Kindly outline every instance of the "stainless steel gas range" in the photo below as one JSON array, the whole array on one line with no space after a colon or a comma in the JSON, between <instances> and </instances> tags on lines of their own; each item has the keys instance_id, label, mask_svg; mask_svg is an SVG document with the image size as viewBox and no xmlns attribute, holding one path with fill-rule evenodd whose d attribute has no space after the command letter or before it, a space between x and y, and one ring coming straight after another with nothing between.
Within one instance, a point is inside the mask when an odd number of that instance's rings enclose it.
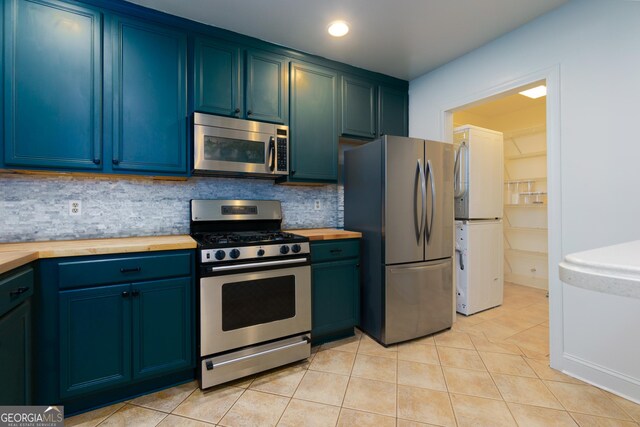
<instances>
[{"instance_id":1,"label":"stainless steel gas range","mask_svg":"<svg viewBox=\"0 0 640 427\"><path fill-rule=\"evenodd\" d=\"M198 376L201 389L206 388L241 377L306 358L310 355L311 305L310 249L307 238L281 231L282 216L280 202L247 200L191 200L191 234L198 244L199 296L199 355Z\"/></svg>"}]
</instances>

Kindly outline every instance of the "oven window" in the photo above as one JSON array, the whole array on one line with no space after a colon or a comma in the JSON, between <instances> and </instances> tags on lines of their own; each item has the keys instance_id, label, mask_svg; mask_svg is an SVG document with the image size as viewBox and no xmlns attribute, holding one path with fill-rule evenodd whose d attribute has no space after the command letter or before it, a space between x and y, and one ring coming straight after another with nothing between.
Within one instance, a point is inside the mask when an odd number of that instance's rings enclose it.
<instances>
[{"instance_id":1,"label":"oven window","mask_svg":"<svg viewBox=\"0 0 640 427\"><path fill-rule=\"evenodd\" d=\"M210 136L204 136L204 158L208 160L244 163L265 164L265 143L260 141L251 141Z\"/></svg>"},{"instance_id":2,"label":"oven window","mask_svg":"<svg viewBox=\"0 0 640 427\"><path fill-rule=\"evenodd\" d=\"M295 313L295 275L277 277L230 283L225 283L222 287L222 331L227 331L294 317Z\"/></svg>"}]
</instances>

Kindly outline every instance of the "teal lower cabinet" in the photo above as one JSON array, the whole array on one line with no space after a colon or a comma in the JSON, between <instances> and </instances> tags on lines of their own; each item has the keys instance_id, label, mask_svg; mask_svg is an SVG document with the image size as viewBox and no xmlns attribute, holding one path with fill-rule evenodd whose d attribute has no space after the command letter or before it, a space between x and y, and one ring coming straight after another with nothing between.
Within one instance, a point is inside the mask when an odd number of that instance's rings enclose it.
<instances>
[{"instance_id":1,"label":"teal lower cabinet","mask_svg":"<svg viewBox=\"0 0 640 427\"><path fill-rule=\"evenodd\" d=\"M318 344L353 335L355 326L359 325L360 295L360 262L359 239L348 239L317 242L311 242L312 272L312 344Z\"/></svg>"},{"instance_id":2,"label":"teal lower cabinet","mask_svg":"<svg viewBox=\"0 0 640 427\"><path fill-rule=\"evenodd\" d=\"M165 251L153 253L81 257L41 260L40 276L42 285L35 302L42 313L36 324L36 365L35 400L37 404L65 404L65 414L70 414L195 378L194 256L192 251Z\"/></svg>"},{"instance_id":3,"label":"teal lower cabinet","mask_svg":"<svg viewBox=\"0 0 640 427\"><path fill-rule=\"evenodd\" d=\"M32 357L31 344L31 311L30 298L33 293L34 279L33 267L23 267L0 276L0 405L31 405L31 361Z\"/></svg>"},{"instance_id":4,"label":"teal lower cabinet","mask_svg":"<svg viewBox=\"0 0 640 427\"><path fill-rule=\"evenodd\" d=\"M130 285L117 285L66 291L60 292L60 391L63 398L106 388L112 386L129 382L131 378L131 309L130 298L124 296L130 293Z\"/></svg>"}]
</instances>

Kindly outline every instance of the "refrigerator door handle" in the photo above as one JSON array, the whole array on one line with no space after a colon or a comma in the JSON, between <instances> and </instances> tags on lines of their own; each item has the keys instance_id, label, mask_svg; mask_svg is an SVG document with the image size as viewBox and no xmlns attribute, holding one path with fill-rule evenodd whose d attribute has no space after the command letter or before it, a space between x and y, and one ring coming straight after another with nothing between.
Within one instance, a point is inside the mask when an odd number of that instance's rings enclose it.
<instances>
[{"instance_id":1,"label":"refrigerator door handle","mask_svg":"<svg viewBox=\"0 0 640 427\"><path fill-rule=\"evenodd\" d=\"M462 169L462 162L464 162L462 151L467 149L466 142L463 140L456 152L456 155L454 165L454 197L457 198L463 196L466 191L466 187L464 185Z\"/></svg>"},{"instance_id":2,"label":"refrigerator door handle","mask_svg":"<svg viewBox=\"0 0 640 427\"><path fill-rule=\"evenodd\" d=\"M417 161L417 168L416 172L420 179L422 202L422 206L420 218L421 217L419 228L418 227L416 234L417 244L421 243L420 242L420 238L423 232L425 226L426 218L426 187L425 176L422 164L419 158ZM416 212L416 220L418 216L417 211L417 203L414 203L414 207Z\"/></svg>"},{"instance_id":3,"label":"refrigerator door handle","mask_svg":"<svg viewBox=\"0 0 640 427\"><path fill-rule=\"evenodd\" d=\"M433 227L433 223L435 215L436 198L435 179L434 181L433 168L430 161L431 160L427 160L427 168L428 178L430 179L431 185L430 184L431 190L432 201L431 208L431 214L429 220L427 221L426 234L426 240L428 244L431 234Z\"/></svg>"}]
</instances>

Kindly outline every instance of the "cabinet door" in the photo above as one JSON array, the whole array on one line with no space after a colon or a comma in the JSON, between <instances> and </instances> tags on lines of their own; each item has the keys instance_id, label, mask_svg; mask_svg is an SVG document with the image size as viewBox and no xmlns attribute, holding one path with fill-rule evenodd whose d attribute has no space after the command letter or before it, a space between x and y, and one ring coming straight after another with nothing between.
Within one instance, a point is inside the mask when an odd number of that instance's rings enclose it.
<instances>
[{"instance_id":1,"label":"cabinet door","mask_svg":"<svg viewBox=\"0 0 640 427\"><path fill-rule=\"evenodd\" d=\"M314 341L319 337L352 328L359 323L359 266L357 258L346 260L312 264L312 299L313 303L312 314L312 337Z\"/></svg>"},{"instance_id":2,"label":"cabinet door","mask_svg":"<svg viewBox=\"0 0 640 427\"><path fill-rule=\"evenodd\" d=\"M0 385L0 401L2 405L27 405L31 403L31 326L30 303L27 301L8 313L0 319Z\"/></svg>"},{"instance_id":3,"label":"cabinet door","mask_svg":"<svg viewBox=\"0 0 640 427\"><path fill-rule=\"evenodd\" d=\"M173 29L124 18L114 18L111 39L112 60L110 69L112 73L113 129L113 170L187 175L186 90L186 35Z\"/></svg>"},{"instance_id":4,"label":"cabinet door","mask_svg":"<svg viewBox=\"0 0 640 427\"><path fill-rule=\"evenodd\" d=\"M59 322L60 334L60 394L62 398L104 389L114 385L126 383L131 380L131 309L130 285L118 285L59 292L60 306Z\"/></svg>"},{"instance_id":5,"label":"cabinet door","mask_svg":"<svg viewBox=\"0 0 640 427\"><path fill-rule=\"evenodd\" d=\"M337 181L337 141L338 137L337 120L337 74L331 70L309 64L297 63L291 63L291 119L290 132L291 136L290 145L291 149L290 168L291 180L310 181Z\"/></svg>"},{"instance_id":6,"label":"cabinet door","mask_svg":"<svg viewBox=\"0 0 640 427\"><path fill-rule=\"evenodd\" d=\"M404 136L408 136L408 92L380 85L378 93L378 136L387 135Z\"/></svg>"},{"instance_id":7,"label":"cabinet door","mask_svg":"<svg viewBox=\"0 0 640 427\"><path fill-rule=\"evenodd\" d=\"M245 115L247 119L278 123L288 123L288 118L287 60L283 57L256 50L248 50L246 57L246 110Z\"/></svg>"},{"instance_id":8,"label":"cabinet door","mask_svg":"<svg viewBox=\"0 0 640 427\"><path fill-rule=\"evenodd\" d=\"M102 168L102 139L101 116L102 91L101 58L101 14L93 10L55 1L6 0L4 4L4 17L5 45L3 62L4 72L4 89L5 137L4 158L6 166L33 167L42 167L98 170Z\"/></svg>"},{"instance_id":9,"label":"cabinet door","mask_svg":"<svg viewBox=\"0 0 640 427\"><path fill-rule=\"evenodd\" d=\"M192 347L192 327L191 278L181 278L132 284L133 308L133 375L135 379L146 377L191 366L193 354Z\"/></svg>"},{"instance_id":10,"label":"cabinet door","mask_svg":"<svg viewBox=\"0 0 640 427\"><path fill-rule=\"evenodd\" d=\"M376 133L375 113L376 109L376 85L369 81L346 76L342 76L342 118L341 131L342 135L370 138L375 137Z\"/></svg>"},{"instance_id":11,"label":"cabinet door","mask_svg":"<svg viewBox=\"0 0 640 427\"><path fill-rule=\"evenodd\" d=\"M196 111L234 117L238 117L243 111L241 88L240 48L231 44L198 37L195 41L194 55L195 59L194 72L194 98Z\"/></svg>"}]
</instances>

